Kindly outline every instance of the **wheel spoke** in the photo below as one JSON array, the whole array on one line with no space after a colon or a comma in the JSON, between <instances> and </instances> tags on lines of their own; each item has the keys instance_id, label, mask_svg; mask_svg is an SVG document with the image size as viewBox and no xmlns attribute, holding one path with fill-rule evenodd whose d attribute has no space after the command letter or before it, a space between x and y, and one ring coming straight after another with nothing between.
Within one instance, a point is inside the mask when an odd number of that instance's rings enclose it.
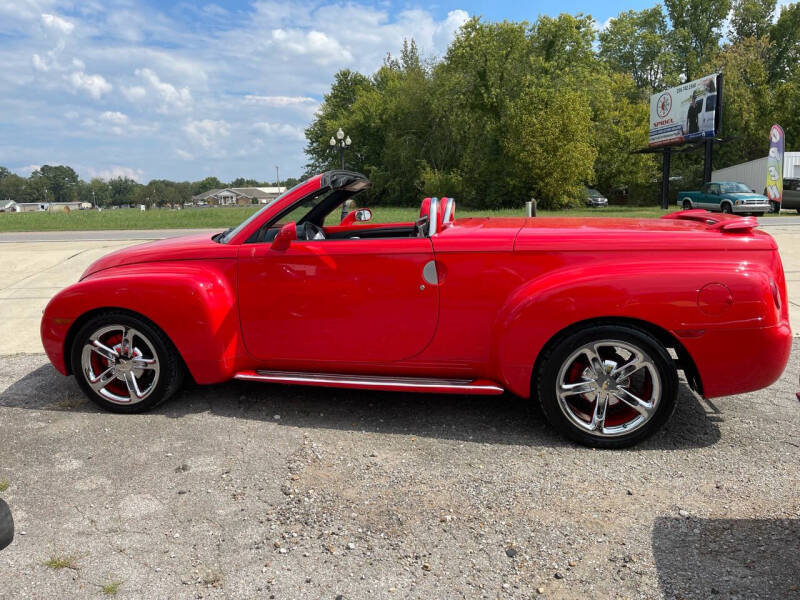
<instances>
[{"instance_id":1,"label":"wheel spoke","mask_svg":"<svg viewBox=\"0 0 800 600\"><path fill-rule=\"evenodd\" d=\"M598 376L604 372L602 358L600 358L598 348L595 344L592 348L584 348L583 352L588 357L590 366L595 375Z\"/></svg>"},{"instance_id":2,"label":"wheel spoke","mask_svg":"<svg viewBox=\"0 0 800 600\"><path fill-rule=\"evenodd\" d=\"M604 392L599 392L596 396L595 401L595 405L591 423L590 425L592 430L603 432L605 421L608 402L608 394Z\"/></svg>"},{"instance_id":3,"label":"wheel spoke","mask_svg":"<svg viewBox=\"0 0 800 600\"><path fill-rule=\"evenodd\" d=\"M625 379L642 368L647 366L648 364L641 355L634 355L633 358L624 364L615 368L610 375L617 380Z\"/></svg>"},{"instance_id":4,"label":"wheel spoke","mask_svg":"<svg viewBox=\"0 0 800 600\"><path fill-rule=\"evenodd\" d=\"M100 374L93 378L89 373L87 379L91 387L98 392L106 387L109 382L114 379L115 375L114 371L114 367L110 367Z\"/></svg>"},{"instance_id":5,"label":"wheel spoke","mask_svg":"<svg viewBox=\"0 0 800 600\"><path fill-rule=\"evenodd\" d=\"M138 399L143 395L140 390L135 376L131 373L124 374L124 380L132 399L135 397Z\"/></svg>"},{"instance_id":6,"label":"wheel spoke","mask_svg":"<svg viewBox=\"0 0 800 600\"><path fill-rule=\"evenodd\" d=\"M123 331L122 348L122 353L126 356L132 356L134 351L134 330L129 327L125 327Z\"/></svg>"},{"instance_id":7,"label":"wheel spoke","mask_svg":"<svg viewBox=\"0 0 800 600\"><path fill-rule=\"evenodd\" d=\"M647 419L653 409L653 404L645 401L624 388L620 387L614 393L615 397L638 412Z\"/></svg>"},{"instance_id":8,"label":"wheel spoke","mask_svg":"<svg viewBox=\"0 0 800 600\"><path fill-rule=\"evenodd\" d=\"M134 369L135 368L149 370L154 370L158 367L156 358L150 358L138 357L131 360Z\"/></svg>"},{"instance_id":9,"label":"wheel spoke","mask_svg":"<svg viewBox=\"0 0 800 600\"><path fill-rule=\"evenodd\" d=\"M98 340L92 340L91 350L98 354L104 358L110 361L116 361L119 357L118 353Z\"/></svg>"},{"instance_id":10,"label":"wheel spoke","mask_svg":"<svg viewBox=\"0 0 800 600\"><path fill-rule=\"evenodd\" d=\"M585 394L595 391L597 386L595 380L586 380L574 383L560 383L559 395L562 397Z\"/></svg>"}]
</instances>

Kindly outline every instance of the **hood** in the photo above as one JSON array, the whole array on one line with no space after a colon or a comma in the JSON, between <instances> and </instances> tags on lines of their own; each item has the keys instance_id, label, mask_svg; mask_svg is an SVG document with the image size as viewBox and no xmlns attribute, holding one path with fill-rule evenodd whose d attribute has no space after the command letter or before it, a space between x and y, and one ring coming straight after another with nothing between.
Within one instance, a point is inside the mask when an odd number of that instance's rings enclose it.
<instances>
[{"instance_id":1,"label":"hood","mask_svg":"<svg viewBox=\"0 0 800 600\"><path fill-rule=\"evenodd\" d=\"M125 265L150 262L190 260L217 258L230 258L236 256L237 247L215 242L212 238L213 233L203 233L165 239L144 243L121 249L106 255L91 264L82 275L81 279L108 269Z\"/></svg>"}]
</instances>

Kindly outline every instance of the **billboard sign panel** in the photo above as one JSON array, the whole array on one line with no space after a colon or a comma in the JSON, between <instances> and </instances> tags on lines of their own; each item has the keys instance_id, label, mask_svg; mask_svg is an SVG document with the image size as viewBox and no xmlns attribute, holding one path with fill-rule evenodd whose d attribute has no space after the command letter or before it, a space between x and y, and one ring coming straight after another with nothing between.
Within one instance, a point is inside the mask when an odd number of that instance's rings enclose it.
<instances>
[{"instance_id":1,"label":"billboard sign panel","mask_svg":"<svg viewBox=\"0 0 800 600\"><path fill-rule=\"evenodd\" d=\"M650 121L649 146L672 145L707 137L714 137L716 132L718 101L718 74L713 74L652 95L650 99Z\"/></svg>"},{"instance_id":2,"label":"billboard sign panel","mask_svg":"<svg viewBox=\"0 0 800 600\"><path fill-rule=\"evenodd\" d=\"M775 123L771 128L770 133L770 143L767 164L766 185L765 187L767 196L771 202L778 204L782 203L783 181L784 136L782 128Z\"/></svg>"}]
</instances>

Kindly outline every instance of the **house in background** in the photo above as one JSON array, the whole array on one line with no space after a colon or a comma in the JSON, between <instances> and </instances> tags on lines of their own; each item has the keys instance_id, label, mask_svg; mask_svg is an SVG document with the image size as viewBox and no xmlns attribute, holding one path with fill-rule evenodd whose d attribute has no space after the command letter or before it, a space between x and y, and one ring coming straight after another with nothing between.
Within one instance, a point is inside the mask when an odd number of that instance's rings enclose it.
<instances>
[{"instance_id":1,"label":"house in background","mask_svg":"<svg viewBox=\"0 0 800 600\"><path fill-rule=\"evenodd\" d=\"M13 212L19 212L18 204L12 200L0 200L0 213Z\"/></svg>"},{"instance_id":2,"label":"house in background","mask_svg":"<svg viewBox=\"0 0 800 600\"><path fill-rule=\"evenodd\" d=\"M197 195L193 196L191 202L186 204L199 205L206 204L224 206L246 206L254 204L267 204L271 202L287 190L285 187L244 187L240 188L235 188L213 189Z\"/></svg>"}]
</instances>

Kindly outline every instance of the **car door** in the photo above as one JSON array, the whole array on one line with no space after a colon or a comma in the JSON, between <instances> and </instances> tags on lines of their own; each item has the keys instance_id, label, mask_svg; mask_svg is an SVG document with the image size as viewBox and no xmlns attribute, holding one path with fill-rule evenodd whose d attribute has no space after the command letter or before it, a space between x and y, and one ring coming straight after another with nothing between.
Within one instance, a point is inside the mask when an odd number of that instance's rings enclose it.
<instances>
[{"instance_id":1,"label":"car door","mask_svg":"<svg viewBox=\"0 0 800 600\"><path fill-rule=\"evenodd\" d=\"M713 207L710 203L710 184L705 182L702 186L698 195L698 208L708 209Z\"/></svg>"},{"instance_id":2,"label":"car door","mask_svg":"<svg viewBox=\"0 0 800 600\"><path fill-rule=\"evenodd\" d=\"M240 316L244 343L249 353L261 360L320 361L319 371L325 370L324 363L339 362L385 362L402 360L421 352L432 339L438 322L439 290L424 279L423 270L434 258L431 240L427 238L384 238L380 239L331 239L308 241L296 240L284 251L272 249L270 243L244 244L239 252L238 281Z\"/></svg>"}]
</instances>

